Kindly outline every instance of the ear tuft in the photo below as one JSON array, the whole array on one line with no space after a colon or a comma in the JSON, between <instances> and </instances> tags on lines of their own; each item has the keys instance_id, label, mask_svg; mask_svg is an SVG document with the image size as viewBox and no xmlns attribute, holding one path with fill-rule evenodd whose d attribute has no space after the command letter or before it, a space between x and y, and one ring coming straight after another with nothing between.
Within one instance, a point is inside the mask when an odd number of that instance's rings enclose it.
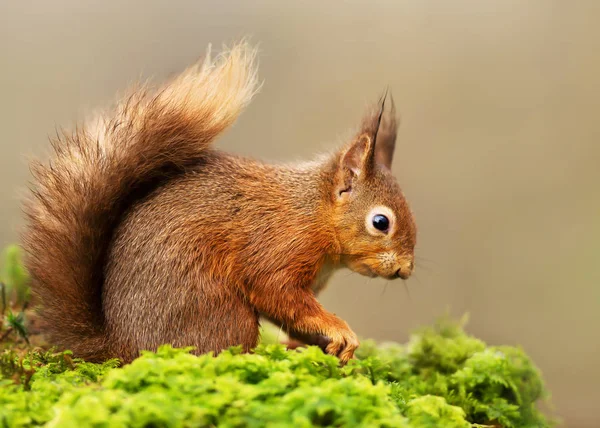
<instances>
[{"instance_id":1,"label":"ear tuft","mask_svg":"<svg viewBox=\"0 0 600 428\"><path fill-rule=\"evenodd\" d=\"M336 177L336 187L338 197L348 195L356 181L368 179L378 164L390 170L395 146L397 127L396 111L392 96L386 91L380 100L377 107L372 109L363 119L361 128L357 138L340 154ZM389 103L385 102L389 95Z\"/></svg>"},{"instance_id":2,"label":"ear tuft","mask_svg":"<svg viewBox=\"0 0 600 428\"><path fill-rule=\"evenodd\" d=\"M379 101L377 108L373 109L365 117L362 124L361 133L372 136L374 143L374 157L375 163L391 169L396 140L398 120L397 120L395 104L392 95L386 91ZM389 96L389 103L385 102Z\"/></svg>"}]
</instances>

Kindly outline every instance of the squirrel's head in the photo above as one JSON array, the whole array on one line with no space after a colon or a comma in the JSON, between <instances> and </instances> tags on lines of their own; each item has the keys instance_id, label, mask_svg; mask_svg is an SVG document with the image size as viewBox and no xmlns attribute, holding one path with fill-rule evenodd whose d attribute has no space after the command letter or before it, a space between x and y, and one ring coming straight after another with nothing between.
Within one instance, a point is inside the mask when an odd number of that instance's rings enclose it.
<instances>
[{"instance_id":1,"label":"squirrel's head","mask_svg":"<svg viewBox=\"0 0 600 428\"><path fill-rule=\"evenodd\" d=\"M397 121L393 100L390 100L391 109L385 109L386 96L384 96L376 109L365 117L360 131L352 142L337 155L334 178L334 215L335 231L340 248L342 263L355 272L371 277L380 276L388 279L399 278L406 279L411 275L414 265L414 249L416 241L416 227L411 210L391 170L391 165L395 146L397 130Z\"/></svg>"}]
</instances>

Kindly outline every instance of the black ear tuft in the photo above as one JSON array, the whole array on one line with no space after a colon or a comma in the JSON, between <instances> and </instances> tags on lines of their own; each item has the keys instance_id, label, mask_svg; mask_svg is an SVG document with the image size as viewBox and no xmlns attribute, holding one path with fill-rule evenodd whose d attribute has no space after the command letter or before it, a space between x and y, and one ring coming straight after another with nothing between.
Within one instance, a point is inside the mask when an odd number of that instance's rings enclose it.
<instances>
[{"instance_id":1,"label":"black ear tuft","mask_svg":"<svg viewBox=\"0 0 600 428\"><path fill-rule=\"evenodd\" d=\"M377 109L372 109L370 113L365 116L360 133L370 135L374 142L372 149L373 150L372 157L374 162L391 170L391 166L394 152L397 133L397 121L395 104L390 91L387 88L377 105ZM389 99L389 102L385 102Z\"/></svg>"},{"instance_id":2,"label":"black ear tuft","mask_svg":"<svg viewBox=\"0 0 600 428\"><path fill-rule=\"evenodd\" d=\"M386 89L379 102L379 113L377 118L377 122L375 128L373 136L374 146L375 147L377 143L377 138L381 124L385 109L385 105L387 97L389 91L389 87ZM392 98L392 102L393 104L393 100Z\"/></svg>"}]
</instances>

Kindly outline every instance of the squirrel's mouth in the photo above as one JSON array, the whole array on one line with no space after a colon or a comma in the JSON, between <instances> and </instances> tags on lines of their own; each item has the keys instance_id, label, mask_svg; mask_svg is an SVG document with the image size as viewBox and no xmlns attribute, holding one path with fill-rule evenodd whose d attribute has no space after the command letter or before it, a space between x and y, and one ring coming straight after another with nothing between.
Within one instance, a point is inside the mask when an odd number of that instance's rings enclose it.
<instances>
[{"instance_id":1,"label":"squirrel's mouth","mask_svg":"<svg viewBox=\"0 0 600 428\"><path fill-rule=\"evenodd\" d=\"M392 280L399 279L405 280L409 278L410 274L403 273L400 269L392 273L379 273L365 264L361 264L359 269L353 269L358 273L365 276L372 278L379 277L384 278L388 280Z\"/></svg>"},{"instance_id":2,"label":"squirrel's mouth","mask_svg":"<svg viewBox=\"0 0 600 428\"><path fill-rule=\"evenodd\" d=\"M346 259L345 266L354 272L366 277L373 278L379 277L391 280L399 278L404 278L398 275L398 271L390 272L379 272L374 268L370 266L367 262L363 260L351 259Z\"/></svg>"},{"instance_id":3,"label":"squirrel's mouth","mask_svg":"<svg viewBox=\"0 0 600 428\"><path fill-rule=\"evenodd\" d=\"M404 280L408 279L408 276L397 272L391 275L385 276L386 279L391 280L400 279Z\"/></svg>"}]
</instances>

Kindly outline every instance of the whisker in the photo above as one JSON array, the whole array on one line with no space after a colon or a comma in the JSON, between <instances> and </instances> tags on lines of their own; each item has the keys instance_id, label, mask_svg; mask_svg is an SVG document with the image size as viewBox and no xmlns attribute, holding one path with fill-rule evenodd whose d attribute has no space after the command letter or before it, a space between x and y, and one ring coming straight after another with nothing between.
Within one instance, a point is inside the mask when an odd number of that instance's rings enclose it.
<instances>
[{"instance_id":1,"label":"whisker","mask_svg":"<svg viewBox=\"0 0 600 428\"><path fill-rule=\"evenodd\" d=\"M419 263L415 263L415 269L424 270L428 272L432 272L434 271L431 267L425 266Z\"/></svg>"},{"instance_id":2,"label":"whisker","mask_svg":"<svg viewBox=\"0 0 600 428\"><path fill-rule=\"evenodd\" d=\"M351 275L355 273L354 271L350 270L345 276L344 274L344 278L346 278Z\"/></svg>"},{"instance_id":3,"label":"whisker","mask_svg":"<svg viewBox=\"0 0 600 428\"><path fill-rule=\"evenodd\" d=\"M422 261L427 263L436 264L434 265L439 265L439 263L432 259L429 259L422 256L416 255L415 256L415 260L418 261Z\"/></svg>"},{"instance_id":4,"label":"whisker","mask_svg":"<svg viewBox=\"0 0 600 428\"><path fill-rule=\"evenodd\" d=\"M282 332L283 332L283 325L280 325L278 332L276 341L278 342L276 343L280 343L281 341L280 337Z\"/></svg>"},{"instance_id":5,"label":"whisker","mask_svg":"<svg viewBox=\"0 0 600 428\"><path fill-rule=\"evenodd\" d=\"M422 289L423 285L423 284L415 273L413 273L412 276L413 277L416 279L419 284L419 285Z\"/></svg>"},{"instance_id":6,"label":"whisker","mask_svg":"<svg viewBox=\"0 0 600 428\"><path fill-rule=\"evenodd\" d=\"M408 285L406 281L402 281L404 285L404 287L408 296L408 299L411 304L412 302L412 298L409 291Z\"/></svg>"},{"instance_id":7,"label":"whisker","mask_svg":"<svg viewBox=\"0 0 600 428\"><path fill-rule=\"evenodd\" d=\"M382 299L387 289L387 287L390 281L388 279L385 283L380 296L380 299Z\"/></svg>"}]
</instances>

